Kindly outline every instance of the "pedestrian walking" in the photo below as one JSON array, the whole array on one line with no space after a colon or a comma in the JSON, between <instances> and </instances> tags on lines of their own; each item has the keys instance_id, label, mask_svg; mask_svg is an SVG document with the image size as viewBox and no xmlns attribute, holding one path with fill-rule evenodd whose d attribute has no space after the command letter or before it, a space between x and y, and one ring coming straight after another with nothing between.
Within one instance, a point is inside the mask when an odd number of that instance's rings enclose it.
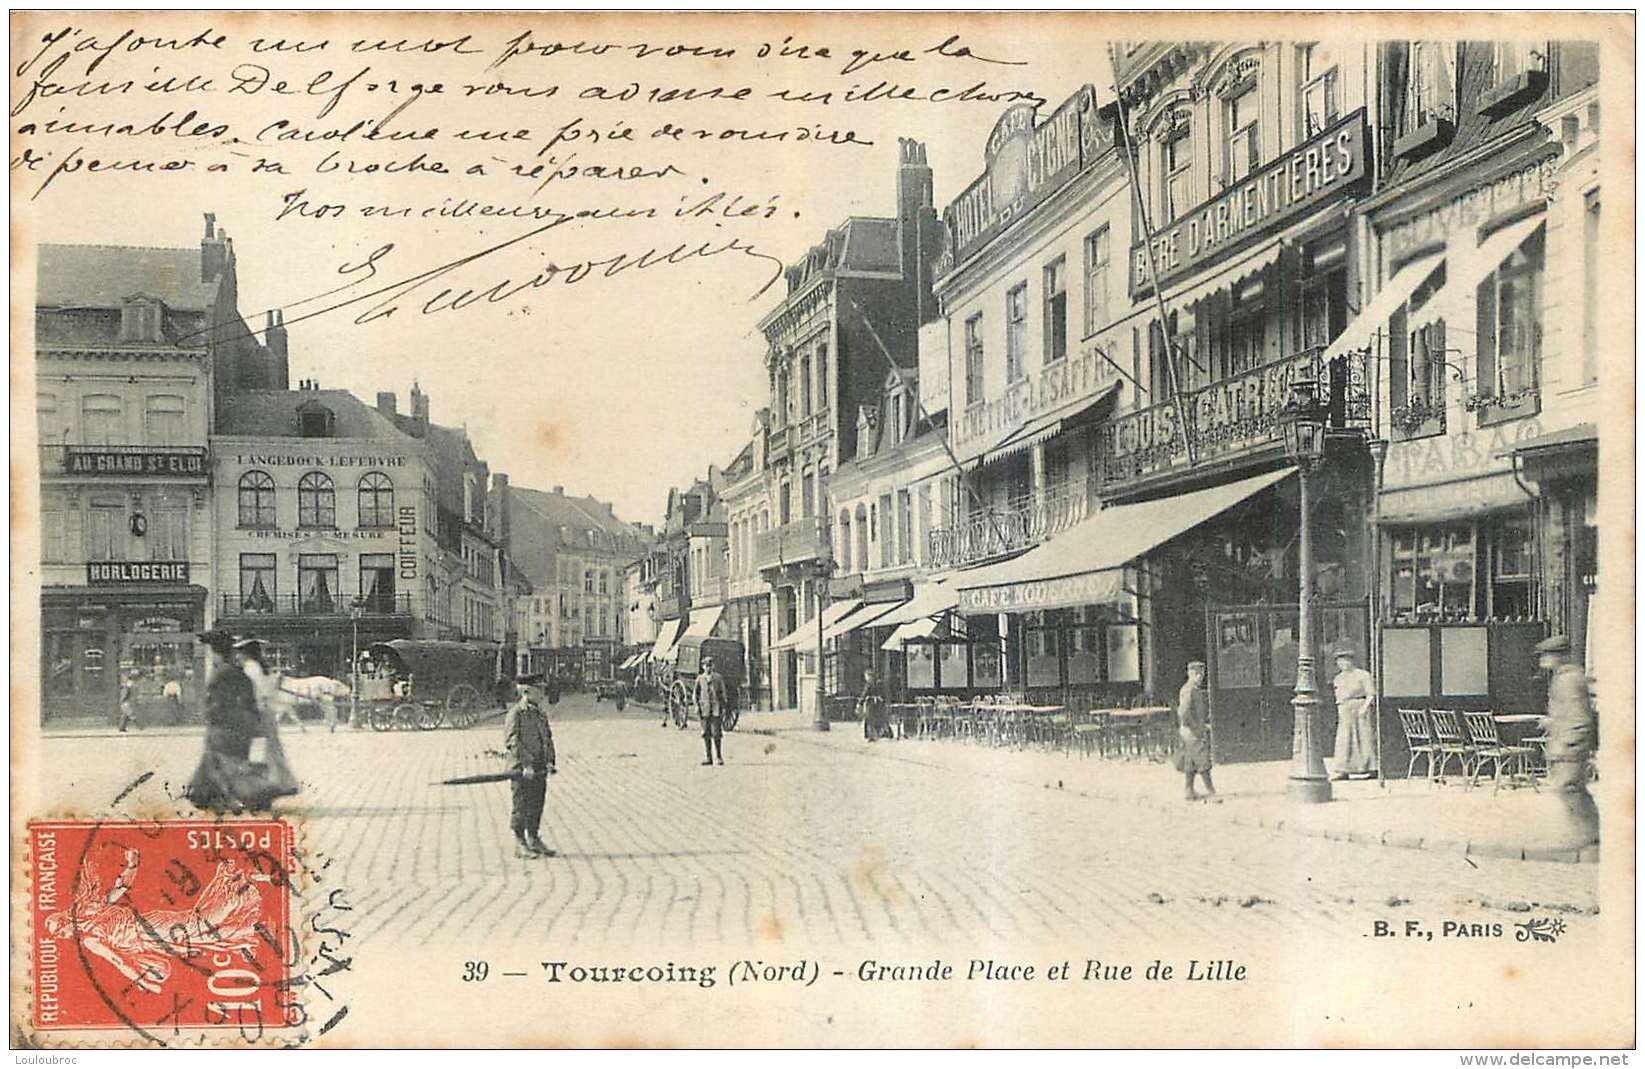
<instances>
[{"instance_id":1,"label":"pedestrian walking","mask_svg":"<svg viewBox=\"0 0 1645 1069\"><path fill-rule=\"evenodd\" d=\"M180 724L182 716L183 694L181 682L173 676L167 679L162 691L169 713L171 724L175 726Z\"/></svg>"},{"instance_id":2,"label":"pedestrian walking","mask_svg":"<svg viewBox=\"0 0 1645 1069\"><path fill-rule=\"evenodd\" d=\"M723 678L715 668L712 657L705 657L695 684L695 700L702 723L702 734L705 750L703 765L724 764L722 744L723 730L723 719L728 703L727 691Z\"/></svg>"},{"instance_id":3,"label":"pedestrian walking","mask_svg":"<svg viewBox=\"0 0 1645 1069\"><path fill-rule=\"evenodd\" d=\"M864 672L862 685L857 704L858 712L862 721L865 741L872 743L889 734L885 729L885 701L880 693L875 674L871 668Z\"/></svg>"},{"instance_id":4,"label":"pedestrian walking","mask_svg":"<svg viewBox=\"0 0 1645 1069\"><path fill-rule=\"evenodd\" d=\"M135 673L127 673L121 679L118 698L118 709L117 726L119 732L124 733L135 718L135 706L137 695L137 681Z\"/></svg>"},{"instance_id":5,"label":"pedestrian walking","mask_svg":"<svg viewBox=\"0 0 1645 1069\"><path fill-rule=\"evenodd\" d=\"M1333 680L1338 720L1333 760L1334 769L1332 779L1373 778L1378 770L1377 738L1374 716L1375 688L1371 674L1357 664L1357 650L1346 644L1339 644L1334 651L1337 673Z\"/></svg>"},{"instance_id":6,"label":"pedestrian walking","mask_svg":"<svg viewBox=\"0 0 1645 1069\"><path fill-rule=\"evenodd\" d=\"M1212 781L1212 762L1209 733L1210 729L1208 700L1205 689L1206 667L1203 661L1191 661L1187 666L1187 679L1179 691L1177 707L1181 745L1174 759L1178 770L1184 774L1185 800L1192 802L1200 799L1195 789L1195 774L1203 778L1207 801L1220 801Z\"/></svg>"},{"instance_id":7,"label":"pedestrian walking","mask_svg":"<svg viewBox=\"0 0 1645 1069\"><path fill-rule=\"evenodd\" d=\"M258 735L264 738L264 762L267 767L271 793L269 798L298 794L298 782L288 763L280 736L278 724L282 710L289 709L289 701L280 693L280 675L268 669L262 642L254 638L244 638L234 643L233 652L239 660L241 669L252 684L258 713L259 725Z\"/></svg>"},{"instance_id":8,"label":"pedestrian walking","mask_svg":"<svg viewBox=\"0 0 1645 1069\"><path fill-rule=\"evenodd\" d=\"M1598 840L1598 813L1587 786L1591 774L1590 761L1597 746L1597 721L1591 698L1588 678L1581 668L1569 662L1569 641L1564 635L1554 635L1536 645L1539 668L1549 675L1545 748L1550 783L1563 810L1573 838L1587 844Z\"/></svg>"},{"instance_id":9,"label":"pedestrian walking","mask_svg":"<svg viewBox=\"0 0 1645 1069\"><path fill-rule=\"evenodd\" d=\"M200 635L203 644L211 651L213 665L206 684L204 715L206 726L205 746L200 763L185 790L185 796L197 807L210 810L231 810L263 802L265 781L248 759L252 740L259 732L260 724L253 684L236 660L233 650L234 636L214 629Z\"/></svg>"},{"instance_id":10,"label":"pedestrian walking","mask_svg":"<svg viewBox=\"0 0 1645 1069\"><path fill-rule=\"evenodd\" d=\"M527 675L516 681L517 698L508 710L505 722L505 747L513 763L511 785L512 797L511 828L516 841L516 857L527 860L555 856L556 852L540 839L540 825L544 809L547 777L556 773L556 757L552 734L546 712L542 675Z\"/></svg>"}]
</instances>

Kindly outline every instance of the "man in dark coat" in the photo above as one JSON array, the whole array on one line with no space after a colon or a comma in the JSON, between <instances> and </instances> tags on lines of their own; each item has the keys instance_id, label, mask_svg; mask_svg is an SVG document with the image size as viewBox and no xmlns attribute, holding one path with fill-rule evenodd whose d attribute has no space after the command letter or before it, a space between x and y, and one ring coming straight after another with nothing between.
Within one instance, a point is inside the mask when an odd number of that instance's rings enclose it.
<instances>
[{"instance_id":1,"label":"man in dark coat","mask_svg":"<svg viewBox=\"0 0 1645 1069\"><path fill-rule=\"evenodd\" d=\"M523 676L517 681L518 699L508 710L505 723L506 749L513 762L511 828L516 840L516 857L523 859L554 857L556 852L541 841L539 830L545 802L547 776L556 773L556 758L552 734L544 707L543 676Z\"/></svg>"},{"instance_id":2,"label":"man in dark coat","mask_svg":"<svg viewBox=\"0 0 1645 1069\"><path fill-rule=\"evenodd\" d=\"M1554 635L1535 646L1541 670L1549 674L1546 729L1546 754L1550 782L1563 808L1573 837L1586 842L1598 841L1598 813L1587 787L1590 776L1590 762L1597 745L1597 723L1586 673L1568 661L1569 643L1564 635Z\"/></svg>"},{"instance_id":3,"label":"man in dark coat","mask_svg":"<svg viewBox=\"0 0 1645 1069\"><path fill-rule=\"evenodd\" d=\"M185 794L199 808L223 810L266 804L260 777L256 776L248 758L252 740L260 731L260 720L253 685L233 656L234 635L213 630L199 636L213 655L213 667L206 686L205 707L206 734L204 754Z\"/></svg>"},{"instance_id":4,"label":"man in dark coat","mask_svg":"<svg viewBox=\"0 0 1645 1069\"><path fill-rule=\"evenodd\" d=\"M1181 745L1177 759L1179 770L1185 775L1185 800L1192 802L1200 799L1195 790L1195 774L1203 777L1207 800L1218 800L1212 777L1212 762L1209 733L1210 729L1208 700L1204 687L1206 667L1203 661L1191 661L1187 667L1187 680L1179 691L1177 707Z\"/></svg>"},{"instance_id":5,"label":"man in dark coat","mask_svg":"<svg viewBox=\"0 0 1645 1069\"><path fill-rule=\"evenodd\" d=\"M695 684L695 700L702 723L702 733L705 749L705 758L702 765L724 764L722 747L723 729L723 717L728 705L728 696L723 678L715 668L712 657L705 657Z\"/></svg>"}]
</instances>

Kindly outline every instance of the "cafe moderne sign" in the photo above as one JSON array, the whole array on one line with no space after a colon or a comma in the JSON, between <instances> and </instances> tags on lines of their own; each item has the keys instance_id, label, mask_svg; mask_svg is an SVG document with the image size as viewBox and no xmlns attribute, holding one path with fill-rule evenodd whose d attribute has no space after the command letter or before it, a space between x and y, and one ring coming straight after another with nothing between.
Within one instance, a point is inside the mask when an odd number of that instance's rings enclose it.
<instances>
[{"instance_id":1,"label":"cafe moderne sign","mask_svg":"<svg viewBox=\"0 0 1645 1069\"><path fill-rule=\"evenodd\" d=\"M1155 265L1151 269L1147 242L1135 244L1130 259L1130 288L1133 295L1152 291L1155 268L1163 286L1247 245L1296 216L1348 193L1367 173L1367 123L1362 109L1155 232L1153 242Z\"/></svg>"}]
</instances>

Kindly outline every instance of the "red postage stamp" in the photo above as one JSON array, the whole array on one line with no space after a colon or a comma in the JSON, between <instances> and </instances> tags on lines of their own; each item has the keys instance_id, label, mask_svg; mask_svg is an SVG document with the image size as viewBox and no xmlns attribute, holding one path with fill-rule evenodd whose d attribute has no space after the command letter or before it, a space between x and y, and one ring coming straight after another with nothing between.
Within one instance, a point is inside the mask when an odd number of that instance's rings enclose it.
<instances>
[{"instance_id":1,"label":"red postage stamp","mask_svg":"<svg viewBox=\"0 0 1645 1069\"><path fill-rule=\"evenodd\" d=\"M136 822L39 822L30 824L34 1024L41 1030L129 1029L153 1039L187 1030L230 1028L255 1036L290 1025L300 1017L288 980L298 952L291 924L292 827L269 818Z\"/></svg>"}]
</instances>

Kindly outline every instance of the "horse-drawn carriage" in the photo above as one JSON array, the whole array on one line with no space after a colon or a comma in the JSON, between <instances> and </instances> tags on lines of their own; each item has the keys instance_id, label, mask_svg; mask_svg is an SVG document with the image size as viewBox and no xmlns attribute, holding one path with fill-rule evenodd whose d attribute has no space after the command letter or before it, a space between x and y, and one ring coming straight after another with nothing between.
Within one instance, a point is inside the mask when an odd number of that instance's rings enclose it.
<instances>
[{"instance_id":1,"label":"horse-drawn carriage","mask_svg":"<svg viewBox=\"0 0 1645 1069\"><path fill-rule=\"evenodd\" d=\"M465 729L506 705L514 690L498 673L498 647L494 645L445 641L399 639L370 645L363 651L359 690L362 714L374 730L413 729L432 730L444 725Z\"/></svg>"},{"instance_id":2,"label":"horse-drawn carriage","mask_svg":"<svg viewBox=\"0 0 1645 1069\"><path fill-rule=\"evenodd\" d=\"M695 681L704 658L712 658L715 666L725 682L728 704L723 720L724 730L733 730L739 721L743 675L743 646L737 640L684 636L676 646L671 676L666 682L668 713L677 727L684 729L696 712Z\"/></svg>"}]
</instances>

